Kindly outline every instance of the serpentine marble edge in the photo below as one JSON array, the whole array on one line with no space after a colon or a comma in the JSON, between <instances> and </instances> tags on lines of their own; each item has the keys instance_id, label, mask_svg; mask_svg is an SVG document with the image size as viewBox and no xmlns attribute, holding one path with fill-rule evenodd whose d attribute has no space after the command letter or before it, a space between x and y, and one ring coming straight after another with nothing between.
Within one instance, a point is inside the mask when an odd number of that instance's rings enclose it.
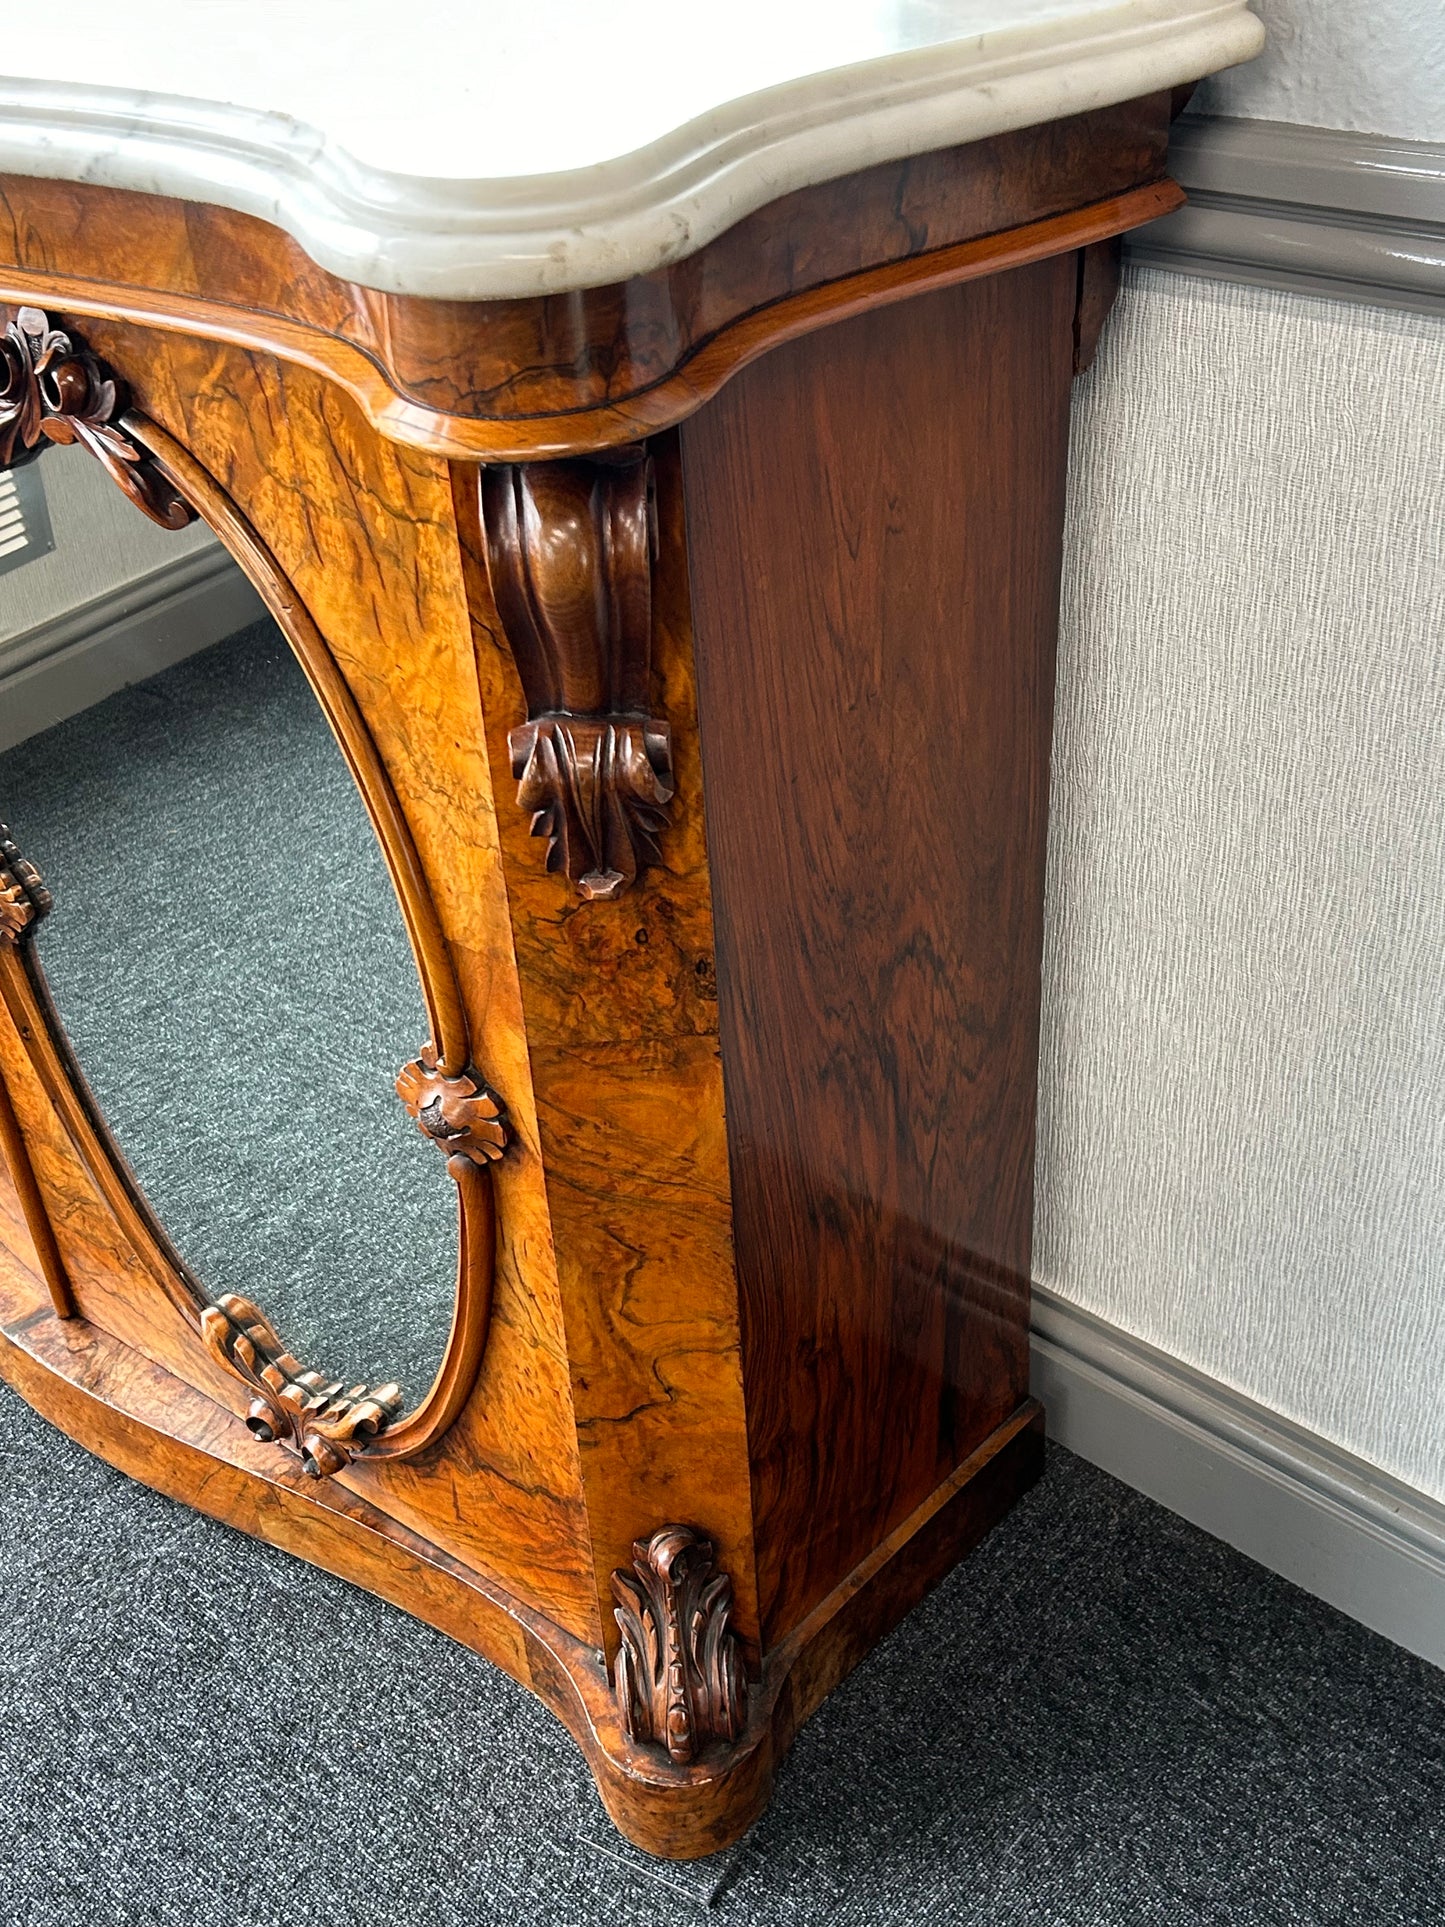
<instances>
[{"instance_id":1,"label":"serpentine marble edge","mask_svg":"<svg viewBox=\"0 0 1445 1927\"><path fill-rule=\"evenodd\" d=\"M1265 31L1241 0L737 0L717 13L648 0L601 8L592 0L535 0L525 9L496 0L414 0L403 10L372 0L196 0L179 15L170 0L71 0L61 34L9 35L0 85L0 172L82 181L226 206L277 224L333 274L389 293L467 299L529 296L620 281L694 252L752 210L790 191L881 162L1036 124L1200 78L1258 53Z\"/></svg>"}]
</instances>

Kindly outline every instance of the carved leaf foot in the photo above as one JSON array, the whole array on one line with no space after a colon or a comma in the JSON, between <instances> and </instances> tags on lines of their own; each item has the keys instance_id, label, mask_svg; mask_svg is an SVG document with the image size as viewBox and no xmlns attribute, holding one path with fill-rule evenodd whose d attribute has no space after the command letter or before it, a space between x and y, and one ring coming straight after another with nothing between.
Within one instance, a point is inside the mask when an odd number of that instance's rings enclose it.
<instances>
[{"instance_id":1,"label":"carved leaf foot","mask_svg":"<svg viewBox=\"0 0 1445 1927\"><path fill-rule=\"evenodd\" d=\"M742 1733L746 1716L746 1683L740 1644L729 1624L733 1582L716 1564L713 1543L689 1527L668 1526L633 1546L633 1572L613 1571L612 1588L621 1642L614 1670L614 1693L624 1730L635 1741L664 1748L674 1764L689 1764L711 1742L733 1743Z\"/></svg>"}]
</instances>

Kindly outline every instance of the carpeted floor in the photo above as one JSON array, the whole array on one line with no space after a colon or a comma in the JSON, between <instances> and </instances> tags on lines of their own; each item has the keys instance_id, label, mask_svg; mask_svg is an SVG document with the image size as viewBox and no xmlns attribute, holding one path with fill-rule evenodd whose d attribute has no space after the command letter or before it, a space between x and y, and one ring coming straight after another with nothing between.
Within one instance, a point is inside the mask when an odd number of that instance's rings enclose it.
<instances>
[{"instance_id":1,"label":"carpeted floor","mask_svg":"<svg viewBox=\"0 0 1445 1927\"><path fill-rule=\"evenodd\" d=\"M1068 1455L1055 1452L1045 1481L806 1727L765 1820L723 1864L667 1870L634 1856L609 1828L570 1739L529 1696L471 1654L367 1596L132 1484L53 1431L0 1386L0 1919L9 1927L289 1927L334 1920L399 1927L664 1927L707 1919L764 1927L1441 1927L1445 1920L1445 1679ZM42 952L104 1105L179 1242L209 1285L254 1292L308 1354L340 1368L424 1378L446 1334L452 1239L448 1182L391 1095L391 1076L426 1034L401 928L366 820L282 644L265 625L19 748L0 762L0 801L59 898Z\"/></svg>"},{"instance_id":2,"label":"carpeted floor","mask_svg":"<svg viewBox=\"0 0 1445 1927\"><path fill-rule=\"evenodd\" d=\"M362 1593L133 1484L49 1428L0 1386L0 1919L18 1927L286 1927L336 1921L394 1927L751 1927L1432 1927L1445 1920L1445 1678L1078 1461L1056 1451L1045 1480L804 1728L768 1814L727 1864L647 1873L609 1828L569 1738L522 1690L459 1646Z\"/></svg>"}]
</instances>

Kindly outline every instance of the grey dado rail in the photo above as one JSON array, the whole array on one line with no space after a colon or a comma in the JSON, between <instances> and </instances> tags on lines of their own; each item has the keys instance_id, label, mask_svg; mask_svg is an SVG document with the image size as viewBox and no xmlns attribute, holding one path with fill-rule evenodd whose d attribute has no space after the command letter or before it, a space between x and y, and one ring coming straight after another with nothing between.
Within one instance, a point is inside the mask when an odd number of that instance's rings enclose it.
<instances>
[{"instance_id":1,"label":"grey dado rail","mask_svg":"<svg viewBox=\"0 0 1445 1927\"><path fill-rule=\"evenodd\" d=\"M1188 206L1140 230L1126 243L1130 259L1151 266L1423 311L1445 312L1445 145L1263 121L1185 116L1175 125L1170 142L1170 170L1189 195Z\"/></svg>"}]
</instances>

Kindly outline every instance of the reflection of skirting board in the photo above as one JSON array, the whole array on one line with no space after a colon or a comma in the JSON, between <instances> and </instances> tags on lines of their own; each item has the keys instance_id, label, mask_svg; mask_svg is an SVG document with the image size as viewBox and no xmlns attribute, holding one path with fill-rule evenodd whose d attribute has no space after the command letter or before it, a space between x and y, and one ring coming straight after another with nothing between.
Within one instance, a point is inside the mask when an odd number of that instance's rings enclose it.
<instances>
[{"instance_id":1,"label":"reflection of skirting board","mask_svg":"<svg viewBox=\"0 0 1445 1927\"><path fill-rule=\"evenodd\" d=\"M117 691L209 646L259 618L265 612L258 595L224 550L217 545L192 551L129 583L0 644L0 751L10 747Z\"/></svg>"},{"instance_id":2,"label":"reflection of skirting board","mask_svg":"<svg viewBox=\"0 0 1445 1927\"><path fill-rule=\"evenodd\" d=\"M1437 1665L1445 1666L1445 1507L1299 1427L1054 1295L1035 1286L1031 1390L1045 1405L1049 1433L1057 1442L1347 1614Z\"/></svg>"}]
</instances>

